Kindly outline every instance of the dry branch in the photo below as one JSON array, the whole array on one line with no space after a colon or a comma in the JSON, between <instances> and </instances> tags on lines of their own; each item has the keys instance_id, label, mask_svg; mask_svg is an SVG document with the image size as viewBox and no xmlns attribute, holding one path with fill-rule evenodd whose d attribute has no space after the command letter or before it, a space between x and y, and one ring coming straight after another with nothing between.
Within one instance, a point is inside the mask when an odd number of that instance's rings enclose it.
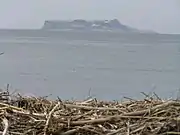
<instances>
[{"instance_id":1,"label":"dry branch","mask_svg":"<svg viewBox=\"0 0 180 135\"><path fill-rule=\"evenodd\" d=\"M6 118L3 118L4 130L2 134L3 135L7 135L8 130L9 126L8 121Z\"/></svg>"}]
</instances>

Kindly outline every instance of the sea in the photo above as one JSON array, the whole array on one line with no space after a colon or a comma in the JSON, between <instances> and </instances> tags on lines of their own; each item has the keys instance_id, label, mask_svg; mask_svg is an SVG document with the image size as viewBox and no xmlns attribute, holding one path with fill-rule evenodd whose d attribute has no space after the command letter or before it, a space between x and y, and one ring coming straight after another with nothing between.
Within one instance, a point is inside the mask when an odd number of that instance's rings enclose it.
<instances>
[{"instance_id":1,"label":"sea","mask_svg":"<svg viewBox=\"0 0 180 135\"><path fill-rule=\"evenodd\" d=\"M162 98L175 98L179 96L180 88L180 35L161 34L125 33L116 32L80 31L58 31L36 30L0 30L0 53L3 53L0 56L0 88L5 89L9 83L9 92L18 92L25 95L42 97L47 96L52 98L71 99L84 99L88 97L94 97L100 100L120 100L126 97L134 99L144 98L142 92L149 94L155 93Z\"/></svg>"}]
</instances>

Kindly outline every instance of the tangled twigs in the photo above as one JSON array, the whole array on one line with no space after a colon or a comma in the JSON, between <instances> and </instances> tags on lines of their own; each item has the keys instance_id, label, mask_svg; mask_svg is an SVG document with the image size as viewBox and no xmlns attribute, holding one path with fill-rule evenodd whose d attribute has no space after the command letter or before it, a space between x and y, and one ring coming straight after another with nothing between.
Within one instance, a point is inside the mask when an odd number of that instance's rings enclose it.
<instances>
[{"instance_id":1,"label":"tangled twigs","mask_svg":"<svg viewBox=\"0 0 180 135\"><path fill-rule=\"evenodd\" d=\"M114 102L100 101L92 99L88 99L88 101L70 101L52 100L48 100L44 98L38 97L26 97L9 94L9 91L6 90L5 92L1 92L0 97L0 116L2 123L0 126L0 134L5 135L72 135L120 135L118 134L127 135L133 135L140 134L138 135L150 134L154 135L159 134L179 134L180 130L180 101L176 100L164 101L157 96L150 96L144 93L146 98L143 100L133 100L129 97L127 102ZM12 100L5 100L10 99Z\"/></svg>"}]
</instances>

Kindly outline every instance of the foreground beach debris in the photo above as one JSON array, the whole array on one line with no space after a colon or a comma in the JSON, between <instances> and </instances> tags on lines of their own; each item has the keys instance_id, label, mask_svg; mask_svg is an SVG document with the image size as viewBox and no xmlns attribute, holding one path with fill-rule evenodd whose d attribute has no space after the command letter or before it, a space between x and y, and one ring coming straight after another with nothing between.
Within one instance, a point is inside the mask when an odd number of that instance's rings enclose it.
<instances>
[{"instance_id":1,"label":"foreground beach debris","mask_svg":"<svg viewBox=\"0 0 180 135\"><path fill-rule=\"evenodd\" d=\"M55 100L48 100L42 97L23 97L18 94L11 95L8 91L0 92L0 115L1 121L0 130L0 134L5 135L145 135L168 134L180 134L180 102L176 100L169 100L163 101L157 96L150 96L146 95L145 99L140 101L130 99L127 101L122 102L114 101L113 102L99 101L94 98L83 101L62 101L58 98Z\"/></svg>"}]
</instances>

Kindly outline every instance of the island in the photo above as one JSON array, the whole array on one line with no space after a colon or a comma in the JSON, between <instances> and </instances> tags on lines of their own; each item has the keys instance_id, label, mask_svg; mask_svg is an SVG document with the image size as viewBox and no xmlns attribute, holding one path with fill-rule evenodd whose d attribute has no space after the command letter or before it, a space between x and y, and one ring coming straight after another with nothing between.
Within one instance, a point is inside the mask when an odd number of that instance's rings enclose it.
<instances>
[{"instance_id":1,"label":"island","mask_svg":"<svg viewBox=\"0 0 180 135\"><path fill-rule=\"evenodd\" d=\"M89 21L81 19L77 19L75 20L46 20L42 28L44 30L57 30L55 31L62 30L74 30L91 31L112 31L129 32L147 32L147 31L145 31L139 30L123 24L117 19L109 20L95 20Z\"/></svg>"}]
</instances>

